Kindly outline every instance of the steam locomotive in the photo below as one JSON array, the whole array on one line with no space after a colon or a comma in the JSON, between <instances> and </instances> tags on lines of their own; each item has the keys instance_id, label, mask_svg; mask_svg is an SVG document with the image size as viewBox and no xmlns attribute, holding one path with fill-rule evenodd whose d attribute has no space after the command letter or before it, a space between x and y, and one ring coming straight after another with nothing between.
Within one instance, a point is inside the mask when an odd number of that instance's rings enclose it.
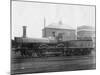
<instances>
[{"instance_id":1,"label":"steam locomotive","mask_svg":"<svg viewBox=\"0 0 100 75\"><path fill-rule=\"evenodd\" d=\"M16 52L20 52L20 56L31 57L40 57L55 56L76 56L87 55L91 54L91 51L94 50L93 45L93 41L91 40L75 40L63 41L59 41L51 40L54 42L50 42L50 40L46 39L39 39L41 40L37 39L27 38L17 37L19 38L15 38L15 45L14 43L15 50L14 50L16 54Z\"/></svg>"}]
</instances>

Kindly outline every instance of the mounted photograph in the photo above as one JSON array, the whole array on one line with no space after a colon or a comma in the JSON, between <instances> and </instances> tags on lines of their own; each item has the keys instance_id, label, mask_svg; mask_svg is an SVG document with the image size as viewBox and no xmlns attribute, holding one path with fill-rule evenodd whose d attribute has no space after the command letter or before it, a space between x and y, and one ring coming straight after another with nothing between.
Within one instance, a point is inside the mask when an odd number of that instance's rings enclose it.
<instances>
[{"instance_id":1,"label":"mounted photograph","mask_svg":"<svg viewBox=\"0 0 100 75\"><path fill-rule=\"evenodd\" d=\"M28 1L16 0L12 0L11 3L11 9L10 7L11 12L9 13L11 13L10 18L11 16L11 50L11 73L12 75L25 74L53 72L70 71L92 70L94 70L96 69L96 6L94 5L88 5L74 4L60 3L46 2Z\"/></svg>"}]
</instances>

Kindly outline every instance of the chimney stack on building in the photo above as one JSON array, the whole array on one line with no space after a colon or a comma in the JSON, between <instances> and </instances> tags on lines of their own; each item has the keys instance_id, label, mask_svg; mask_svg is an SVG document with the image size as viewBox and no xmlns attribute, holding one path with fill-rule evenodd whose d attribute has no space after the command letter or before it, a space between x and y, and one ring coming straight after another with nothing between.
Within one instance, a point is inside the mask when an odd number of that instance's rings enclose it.
<instances>
[{"instance_id":1,"label":"chimney stack on building","mask_svg":"<svg viewBox=\"0 0 100 75\"><path fill-rule=\"evenodd\" d=\"M23 38L26 38L26 26L23 26Z\"/></svg>"}]
</instances>

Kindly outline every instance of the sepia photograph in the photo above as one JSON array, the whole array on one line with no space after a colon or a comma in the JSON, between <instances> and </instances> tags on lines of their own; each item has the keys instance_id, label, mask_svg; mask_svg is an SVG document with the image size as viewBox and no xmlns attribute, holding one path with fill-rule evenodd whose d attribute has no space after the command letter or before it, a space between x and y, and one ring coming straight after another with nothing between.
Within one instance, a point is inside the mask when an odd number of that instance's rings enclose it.
<instances>
[{"instance_id":1,"label":"sepia photograph","mask_svg":"<svg viewBox=\"0 0 100 75\"><path fill-rule=\"evenodd\" d=\"M44 73L51 72L72 71L88 70L92 70L96 69L96 9L95 5L88 5L74 4L60 3L46 2L28 1L16 0L12 0L11 3L11 29L11 73L12 75L25 74Z\"/></svg>"}]
</instances>

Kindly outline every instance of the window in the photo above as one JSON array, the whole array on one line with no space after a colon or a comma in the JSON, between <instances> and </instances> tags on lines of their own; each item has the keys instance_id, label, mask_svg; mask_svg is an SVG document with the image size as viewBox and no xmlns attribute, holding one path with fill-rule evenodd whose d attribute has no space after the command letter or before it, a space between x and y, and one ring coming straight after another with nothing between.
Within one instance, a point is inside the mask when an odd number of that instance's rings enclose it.
<instances>
[{"instance_id":1,"label":"window","mask_svg":"<svg viewBox=\"0 0 100 75\"><path fill-rule=\"evenodd\" d=\"M52 32L53 37L55 37L55 32Z\"/></svg>"}]
</instances>

